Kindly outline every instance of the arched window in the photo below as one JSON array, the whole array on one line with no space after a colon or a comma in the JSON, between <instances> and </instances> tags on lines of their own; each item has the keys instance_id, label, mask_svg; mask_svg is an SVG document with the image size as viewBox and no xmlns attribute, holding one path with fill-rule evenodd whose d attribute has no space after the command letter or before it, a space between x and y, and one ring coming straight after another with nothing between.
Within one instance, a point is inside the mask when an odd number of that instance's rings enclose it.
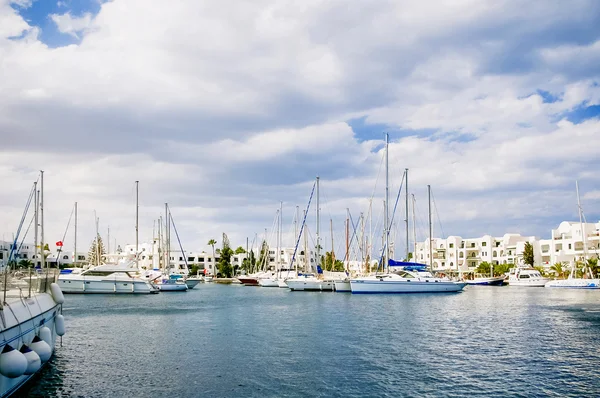
<instances>
[{"instance_id":1,"label":"arched window","mask_svg":"<svg viewBox=\"0 0 600 398\"><path fill-rule=\"evenodd\" d=\"M497 251L493 251L493 257L497 257Z\"/></svg>"}]
</instances>

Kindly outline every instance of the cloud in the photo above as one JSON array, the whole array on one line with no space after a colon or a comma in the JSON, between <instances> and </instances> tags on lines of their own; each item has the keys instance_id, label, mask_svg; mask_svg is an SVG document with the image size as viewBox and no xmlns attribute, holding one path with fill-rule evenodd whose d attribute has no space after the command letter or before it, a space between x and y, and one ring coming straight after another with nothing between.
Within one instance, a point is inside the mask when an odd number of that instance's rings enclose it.
<instances>
[{"instance_id":1,"label":"cloud","mask_svg":"<svg viewBox=\"0 0 600 398\"><path fill-rule=\"evenodd\" d=\"M289 230L295 207L305 208L316 176L320 175L323 219L332 218L338 236L348 207L355 218L372 204L373 224L380 220L383 194L382 129L391 132L390 161L391 198L395 200L404 168L409 168L409 188L416 196L421 218L426 217L426 186L431 183L445 234L501 234L517 226L523 234L545 236L560 220L577 217L572 182L579 178L589 218L600 217L593 210L600 200L593 192L600 179L596 176L600 121L592 117L573 124L568 116L578 109L600 103L600 75L597 70L600 7L594 1L542 4L507 1L492 4L475 1L436 2L388 1L349 5L344 2L315 0L284 5L267 0L249 3L184 1L174 3L122 0L102 3L98 12L66 10L48 16L60 32L76 37L78 43L51 49L38 34L41 28L23 19L19 10L0 0L0 154L0 177L13 188L0 209L0 220L10 235L16 226L29 188L39 168L46 170L49 236L60 238L74 201L80 203L82 239L92 239L94 209L120 244L133 241L133 180L141 181L142 239L151 239L153 222L164 212L164 202L169 202L185 246L196 249L226 231L235 245L269 227L281 200ZM314 206L308 219L314 235Z\"/></svg>"},{"instance_id":2,"label":"cloud","mask_svg":"<svg viewBox=\"0 0 600 398\"><path fill-rule=\"evenodd\" d=\"M78 39L80 33L84 32L90 28L92 24L92 16L90 13L86 13L79 17L75 17L71 16L70 12L63 14L51 14L50 16L51 20L55 23L58 29L61 33L65 33L70 35ZM65 4L59 4L60 6Z\"/></svg>"}]
</instances>

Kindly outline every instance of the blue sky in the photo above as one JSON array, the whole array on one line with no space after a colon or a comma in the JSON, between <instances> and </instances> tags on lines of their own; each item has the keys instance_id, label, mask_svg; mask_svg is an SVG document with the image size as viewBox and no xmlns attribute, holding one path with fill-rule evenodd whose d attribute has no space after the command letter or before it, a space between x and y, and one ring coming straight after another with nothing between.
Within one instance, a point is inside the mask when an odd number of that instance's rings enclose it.
<instances>
[{"instance_id":1,"label":"blue sky","mask_svg":"<svg viewBox=\"0 0 600 398\"><path fill-rule=\"evenodd\" d=\"M340 236L347 207L354 216L367 211L372 196L374 225L380 217L384 183L380 170L384 132L389 132L392 196L399 186L403 169L410 168L410 189L417 199L420 220L426 218L426 186L431 183L445 234L468 236L509 232L545 236L564 219L576 219L574 181L579 179L586 216L592 220L600 219L600 177L596 176L600 121L600 3L589 0L548 4L509 0L499 10L488 3L442 3L425 6L416 1L345 5L319 1L303 6L267 0L247 4L184 0L174 3L135 0L50 2L38 0L26 8L0 0L0 49L4 73L0 87L0 130L7 138L0 149L0 177L15 189L0 207L1 225L16 225L28 187L38 169L47 169L49 234L61 234L74 200L81 204L82 236L93 236L93 211L101 214L102 226L123 244L132 241L132 181L142 181L142 235L151 239L153 222L167 201L176 212L182 241L195 249L206 248L205 242L226 232L235 243L269 227L281 199L290 225L294 206L304 206L316 174L323 178L323 207L334 222L334 233ZM314 233L313 213L308 219Z\"/></svg>"},{"instance_id":2,"label":"blue sky","mask_svg":"<svg viewBox=\"0 0 600 398\"><path fill-rule=\"evenodd\" d=\"M40 34L39 39L44 43L50 47L59 47L80 42L80 40L68 34L59 32L57 26L49 16L53 14L64 14L68 12L72 17L81 17L88 12L94 16L100 11L102 1L98 0L63 0L59 1L43 0L34 0L30 6L21 6L17 4L11 5L29 24L40 28Z\"/></svg>"}]
</instances>

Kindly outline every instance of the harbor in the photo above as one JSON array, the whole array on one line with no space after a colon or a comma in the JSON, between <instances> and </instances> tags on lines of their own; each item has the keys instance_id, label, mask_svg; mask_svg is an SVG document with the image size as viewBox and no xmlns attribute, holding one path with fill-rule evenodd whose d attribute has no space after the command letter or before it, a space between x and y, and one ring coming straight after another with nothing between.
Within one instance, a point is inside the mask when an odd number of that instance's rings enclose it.
<instances>
[{"instance_id":1,"label":"harbor","mask_svg":"<svg viewBox=\"0 0 600 398\"><path fill-rule=\"evenodd\" d=\"M463 293L438 295L355 295L307 292L298 295L285 290L205 283L185 294L131 295L70 295L63 308L69 328L49 365L29 392L29 397L108 396L216 396L290 397L311 396L353 397L372 396L462 396L483 394L493 396L594 396L598 390L597 367L600 360L600 342L594 332L600 324L600 305L595 291L510 288L467 287Z\"/></svg>"}]
</instances>

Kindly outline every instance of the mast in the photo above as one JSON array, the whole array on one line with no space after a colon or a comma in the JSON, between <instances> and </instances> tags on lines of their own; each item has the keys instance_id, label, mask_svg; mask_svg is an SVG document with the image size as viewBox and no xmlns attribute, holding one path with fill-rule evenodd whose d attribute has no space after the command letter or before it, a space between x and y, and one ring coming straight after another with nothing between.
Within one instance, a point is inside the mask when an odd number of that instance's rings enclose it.
<instances>
[{"instance_id":1,"label":"mast","mask_svg":"<svg viewBox=\"0 0 600 398\"><path fill-rule=\"evenodd\" d=\"M320 216L319 187L319 183L320 179L318 175L316 178L316 244L317 242L316 253L317 257L316 264L318 267L320 264L320 258L321 260L320 253Z\"/></svg>"},{"instance_id":2,"label":"mast","mask_svg":"<svg viewBox=\"0 0 600 398\"><path fill-rule=\"evenodd\" d=\"M163 268L164 270L164 255L163 251L162 232L162 216L160 216L158 222L158 232L157 230L158 238L158 254L159 252L158 267L159 269Z\"/></svg>"},{"instance_id":3,"label":"mast","mask_svg":"<svg viewBox=\"0 0 600 398\"><path fill-rule=\"evenodd\" d=\"M280 202L280 209L278 209L277 231L276 242L276 254L275 258L276 262L275 267L275 272L278 273L280 272L279 266L280 262L280 226L281 220L282 202Z\"/></svg>"},{"instance_id":4,"label":"mast","mask_svg":"<svg viewBox=\"0 0 600 398\"><path fill-rule=\"evenodd\" d=\"M361 235L360 239L361 255L361 264L364 263L365 257L366 244L365 244L364 223L364 213L360 212L360 221Z\"/></svg>"},{"instance_id":5,"label":"mast","mask_svg":"<svg viewBox=\"0 0 600 398\"><path fill-rule=\"evenodd\" d=\"M349 210L347 207L346 228L346 271L349 271Z\"/></svg>"},{"instance_id":6,"label":"mast","mask_svg":"<svg viewBox=\"0 0 600 398\"><path fill-rule=\"evenodd\" d=\"M167 273L169 268L170 268L170 250L169 233L170 227L168 213L168 205L169 204L165 203L165 230L164 234L165 240L165 260L166 258L165 265L165 274Z\"/></svg>"},{"instance_id":7,"label":"mast","mask_svg":"<svg viewBox=\"0 0 600 398\"><path fill-rule=\"evenodd\" d=\"M38 181L34 182L34 204L35 208L34 215L34 224L35 222L34 231L34 258L36 258L37 263L38 253L38 218L39 194L37 190L37 182ZM34 264L34 268L36 265L38 264Z\"/></svg>"},{"instance_id":8,"label":"mast","mask_svg":"<svg viewBox=\"0 0 600 398\"><path fill-rule=\"evenodd\" d=\"M413 239L414 243L413 258L413 262L416 262L417 245L416 232L416 223L415 202L415 197L413 193L412 195L412 208L413 228Z\"/></svg>"},{"instance_id":9,"label":"mast","mask_svg":"<svg viewBox=\"0 0 600 398\"><path fill-rule=\"evenodd\" d=\"M75 202L75 207L74 211L75 215L74 222L74 259L73 263L77 265L78 260L77 249L77 234L78 214L78 204L79 203Z\"/></svg>"},{"instance_id":10,"label":"mast","mask_svg":"<svg viewBox=\"0 0 600 398\"><path fill-rule=\"evenodd\" d=\"M332 219L330 217L330 224L331 244L331 271L335 270L334 269L335 260L334 245L333 225Z\"/></svg>"},{"instance_id":11,"label":"mast","mask_svg":"<svg viewBox=\"0 0 600 398\"><path fill-rule=\"evenodd\" d=\"M294 226L294 230L295 230L294 235L294 239L297 243L300 238L300 237L298 234L297 225L299 221L299 206L296 206L296 212ZM297 264L298 260L297 258L295 259L296 265L296 273L297 271Z\"/></svg>"},{"instance_id":12,"label":"mast","mask_svg":"<svg viewBox=\"0 0 600 398\"><path fill-rule=\"evenodd\" d=\"M307 250L308 248L308 238L306 224L303 232L304 240L304 254L305 252L304 259L304 272L307 272L308 268L309 259L309 254ZM304 218L305 220L307 211L305 209L303 212L303 220Z\"/></svg>"},{"instance_id":13,"label":"mast","mask_svg":"<svg viewBox=\"0 0 600 398\"><path fill-rule=\"evenodd\" d=\"M40 180L40 198L39 202L40 210L39 208L40 226L40 241L41 263L41 269L43 270L46 265L44 249L44 207L43 203L44 197L44 171L40 170L41 177Z\"/></svg>"},{"instance_id":14,"label":"mast","mask_svg":"<svg viewBox=\"0 0 600 398\"><path fill-rule=\"evenodd\" d=\"M428 209L429 231L429 249L430 267L430 271L433 270L433 263L432 236L432 224L431 203L431 187L432 186L428 185Z\"/></svg>"},{"instance_id":15,"label":"mast","mask_svg":"<svg viewBox=\"0 0 600 398\"><path fill-rule=\"evenodd\" d=\"M108 225L107 230L107 253L110 254L110 228Z\"/></svg>"},{"instance_id":16,"label":"mast","mask_svg":"<svg viewBox=\"0 0 600 398\"><path fill-rule=\"evenodd\" d=\"M405 220L406 224L406 261L409 261L409 204L408 183L408 168L405 168L405 204L406 202L405 208L405 212L406 216Z\"/></svg>"},{"instance_id":17,"label":"mast","mask_svg":"<svg viewBox=\"0 0 600 398\"><path fill-rule=\"evenodd\" d=\"M582 211L579 192L578 182L576 179L576 187L577 203L581 230L582 234L583 247L584 259L584 271L587 267L587 249L586 234L584 228L583 220ZM573 266L571 272L570 278L574 277L575 266ZM593 278L593 274L591 277Z\"/></svg>"},{"instance_id":18,"label":"mast","mask_svg":"<svg viewBox=\"0 0 600 398\"><path fill-rule=\"evenodd\" d=\"M136 254L135 261L136 265L136 268L139 268L139 258L138 260L139 255L138 251L139 241L139 181L135 180L136 188L136 223L135 227L136 237L136 242L135 240L136 248L135 250Z\"/></svg>"},{"instance_id":19,"label":"mast","mask_svg":"<svg viewBox=\"0 0 600 398\"><path fill-rule=\"evenodd\" d=\"M384 272L389 272L389 213L388 209L389 203L389 134L386 133L385 136L386 140L385 147L385 159L386 167L385 165L386 175L385 200L384 217L385 239L385 250L384 254L385 258L384 267Z\"/></svg>"}]
</instances>

